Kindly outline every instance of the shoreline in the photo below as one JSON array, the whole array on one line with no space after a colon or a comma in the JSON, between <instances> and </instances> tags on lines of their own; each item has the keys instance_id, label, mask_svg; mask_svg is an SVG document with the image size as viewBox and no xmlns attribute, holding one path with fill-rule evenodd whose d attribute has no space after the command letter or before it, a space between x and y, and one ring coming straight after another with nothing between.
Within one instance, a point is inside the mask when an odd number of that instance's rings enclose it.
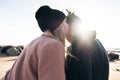
<instances>
[{"instance_id":1,"label":"shoreline","mask_svg":"<svg viewBox=\"0 0 120 80\"><path fill-rule=\"evenodd\" d=\"M5 75L6 71L8 71L10 69L17 58L19 56L9 56L1 54L0 55L0 79ZM110 70L109 75L109 80L120 80L120 58L119 60L111 61L109 61L110 68L109 72Z\"/></svg>"}]
</instances>

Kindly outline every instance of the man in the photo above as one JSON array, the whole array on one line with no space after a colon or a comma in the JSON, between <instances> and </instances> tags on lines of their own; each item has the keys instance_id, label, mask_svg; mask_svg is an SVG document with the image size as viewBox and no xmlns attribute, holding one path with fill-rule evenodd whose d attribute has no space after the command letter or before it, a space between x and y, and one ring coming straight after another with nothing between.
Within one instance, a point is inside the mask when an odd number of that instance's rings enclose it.
<instances>
[{"instance_id":1,"label":"man","mask_svg":"<svg viewBox=\"0 0 120 80\"><path fill-rule=\"evenodd\" d=\"M67 17L67 22L69 25L70 29L69 33L70 32L67 36L68 41L72 44L71 45L68 49L68 50L71 54L72 55L68 55L66 59L66 80L108 80L109 70L109 64L105 49L104 48L103 46L97 38L96 40L96 32L94 31L90 31L86 36L82 36L82 34L77 34L76 30L77 30L78 25L75 24L80 22L80 18L73 13L69 12L67 13L69 13Z\"/></svg>"}]
</instances>

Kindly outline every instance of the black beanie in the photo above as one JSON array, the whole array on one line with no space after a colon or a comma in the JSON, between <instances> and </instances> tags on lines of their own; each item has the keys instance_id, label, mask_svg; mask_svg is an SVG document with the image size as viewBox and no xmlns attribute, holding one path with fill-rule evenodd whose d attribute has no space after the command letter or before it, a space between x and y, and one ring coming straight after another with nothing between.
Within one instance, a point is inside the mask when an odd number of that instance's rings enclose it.
<instances>
[{"instance_id":1,"label":"black beanie","mask_svg":"<svg viewBox=\"0 0 120 80\"><path fill-rule=\"evenodd\" d=\"M43 6L39 8L36 13L35 16L37 20L39 26L42 31L43 32L47 30L47 29L51 31L52 33L58 26L59 28L59 26L63 21L65 18L65 14L62 12L58 10L54 9L52 9L48 6Z\"/></svg>"}]
</instances>

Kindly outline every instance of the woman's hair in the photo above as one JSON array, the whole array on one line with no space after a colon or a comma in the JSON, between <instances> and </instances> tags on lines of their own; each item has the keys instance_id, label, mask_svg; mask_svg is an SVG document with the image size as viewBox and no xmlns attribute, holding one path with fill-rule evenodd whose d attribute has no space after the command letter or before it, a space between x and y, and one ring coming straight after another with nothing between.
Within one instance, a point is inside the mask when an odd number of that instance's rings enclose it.
<instances>
[{"instance_id":1,"label":"woman's hair","mask_svg":"<svg viewBox=\"0 0 120 80\"><path fill-rule=\"evenodd\" d=\"M65 39L66 33L64 29L64 25L62 23L53 33L53 34L58 41L61 42L64 47L65 53L65 58L66 56L67 55L71 55L68 51L65 43Z\"/></svg>"},{"instance_id":2,"label":"woman's hair","mask_svg":"<svg viewBox=\"0 0 120 80\"><path fill-rule=\"evenodd\" d=\"M45 31L43 35L46 36L56 39L58 41L65 47L65 38L66 32L65 32L63 23L62 23L58 26L60 27L58 27L53 31L48 30L50 29L45 30Z\"/></svg>"},{"instance_id":3,"label":"woman's hair","mask_svg":"<svg viewBox=\"0 0 120 80\"><path fill-rule=\"evenodd\" d=\"M62 24L54 31L52 32L54 33L52 33L57 40L62 43L62 44L65 48L65 37L66 33L64 29L64 25Z\"/></svg>"}]
</instances>

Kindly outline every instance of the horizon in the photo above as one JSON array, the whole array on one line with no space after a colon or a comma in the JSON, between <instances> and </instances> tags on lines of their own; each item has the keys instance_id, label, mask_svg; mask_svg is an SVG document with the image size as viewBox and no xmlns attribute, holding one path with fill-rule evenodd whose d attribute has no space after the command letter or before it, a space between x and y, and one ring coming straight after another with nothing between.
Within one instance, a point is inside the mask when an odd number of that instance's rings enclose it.
<instances>
[{"instance_id":1,"label":"horizon","mask_svg":"<svg viewBox=\"0 0 120 80\"><path fill-rule=\"evenodd\" d=\"M38 8L43 5L48 5L52 8L61 10L62 11L67 15L66 9L67 9L73 12L80 17L81 21L80 28L91 30L96 30L97 34L97 38L100 39L100 40L106 48L120 48L120 40L119 36L120 32L119 30L120 24L119 25L120 19L120 1L118 0L113 0L115 1L109 0L90 0L92 1L86 0L76 0L72 1L68 0L64 1L64 0L59 1L43 0L45 1L35 0L25 0L27 1L22 0L18 1L14 0L0 0L0 10L1 8L0 15L0 43L1 41L0 45L25 45L29 44L32 40L41 35L42 33L39 28L37 22L35 18L35 13Z\"/></svg>"}]
</instances>

